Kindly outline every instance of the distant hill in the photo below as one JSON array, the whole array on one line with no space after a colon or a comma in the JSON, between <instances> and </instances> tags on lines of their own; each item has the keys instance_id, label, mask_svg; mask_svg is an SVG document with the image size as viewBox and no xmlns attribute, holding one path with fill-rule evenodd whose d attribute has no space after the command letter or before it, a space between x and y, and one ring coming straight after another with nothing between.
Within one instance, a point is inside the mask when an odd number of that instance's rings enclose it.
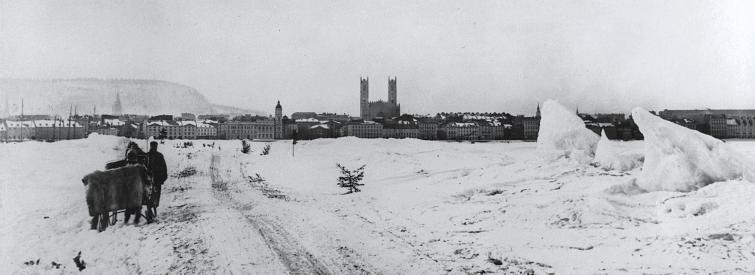
<instances>
[{"instance_id":1,"label":"distant hill","mask_svg":"<svg viewBox=\"0 0 755 275\"><path fill-rule=\"evenodd\" d=\"M71 105L77 106L79 114L92 113L95 106L97 114L110 114L116 97L116 91L120 96L123 113L156 115L161 114L179 114L184 112L198 114L244 114L248 113L265 115L265 112L220 105L212 104L194 88L180 84L158 80L114 79L66 79L44 80L20 79L0 79L0 115L6 114L5 101L7 95L8 103L8 113L12 115L20 114L21 108L21 97L24 101L24 114L68 114Z\"/></svg>"}]
</instances>

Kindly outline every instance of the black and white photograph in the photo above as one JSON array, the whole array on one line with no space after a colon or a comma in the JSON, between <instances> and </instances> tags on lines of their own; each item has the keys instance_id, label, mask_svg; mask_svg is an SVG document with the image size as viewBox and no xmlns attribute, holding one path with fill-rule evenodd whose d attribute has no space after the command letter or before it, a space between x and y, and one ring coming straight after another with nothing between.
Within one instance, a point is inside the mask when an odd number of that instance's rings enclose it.
<instances>
[{"instance_id":1,"label":"black and white photograph","mask_svg":"<svg viewBox=\"0 0 755 275\"><path fill-rule=\"evenodd\" d=\"M755 0L567 0L482 0L476 1L418 0L0 0L0 274L709 274L755 274Z\"/></svg>"}]
</instances>

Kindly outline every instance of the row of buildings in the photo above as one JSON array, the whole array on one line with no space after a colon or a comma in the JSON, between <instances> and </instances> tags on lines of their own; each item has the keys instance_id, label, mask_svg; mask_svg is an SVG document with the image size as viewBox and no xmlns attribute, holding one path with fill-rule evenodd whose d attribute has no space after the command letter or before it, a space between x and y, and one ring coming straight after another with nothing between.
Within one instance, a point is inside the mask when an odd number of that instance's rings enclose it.
<instances>
[{"instance_id":1,"label":"row of buildings","mask_svg":"<svg viewBox=\"0 0 755 275\"><path fill-rule=\"evenodd\" d=\"M33 139L42 140L80 139L85 137L86 132L84 126L74 121L58 119L54 119L13 120L5 120L0 123L0 140L5 141L20 141Z\"/></svg>"},{"instance_id":2,"label":"row of buildings","mask_svg":"<svg viewBox=\"0 0 755 275\"><path fill-rule=\"evenodd\" d=\"M365 138L413 138L431 140L537 140L540 124L540 108L538 104L535 116L530 117L505 113L440 113L433 116L401 114L398 99L397 78L388 78L388 100L369 101L369 78L360 78L360 114L357 118L346 114L307 112L293 112L290 117L284 115L280 102L276 103L274 116L243 116L181 114L180 116L164 115L150 117L137 115L122 115L122 106L117 92L112 115L74 115L66 119L42 116L29 116L4 120L0 124L0 139L6 141L35 140L53 140L82 138L91 133L141 138L151 137L171 139L258 139L263 140L332 138L346 136ZM663 118L692 129L720 138L755 138L755 110L664 110L657 114ZM642 139L642 135L633 120L621 113L609 114L582 114L577 110L577 114L585 123L586 127L599 134L604 131L609 138L627 140Z\"/></svg>"},{"instance_id":3,"label":"row of buildings","mask_svg":"<svg viewBox=\"0 0 755 275\"><path fill-rule=\"evenodd\" d=\"M674 122L687 128L694 129L717 138L746 138L748 139L755 138L755 110L707 109L703 110L663 110L658 113L660 117Z\"/></svg>"},{"instance_id":4,"label":"row of buildings","mask_svg":"<svg viewBox=\"0 0 755 275\"><path fill-rule=\"evenodd\" d=\"M114 116L73 116L67 119L44 116L28 116L23 118L0 120L0 140L5 141L78 139L93 133L140 138L151 137L173 139L259 139L263 140L332 138L346 136L365 138L413 138L431 140L536 140L540 122L539 105L535 117L515 116L503 113L440 113L434 116L402 115L390 118L378 117L368 120L343 114L304 112L293 113L290 118L283 116L282 106L278 103L275 108L275 116L244 116L232 118L228 116L198 116L183 114L179 117L165 115L153 117L128 115ZM755 110L666 110L658 112L659 116L680 125L719 138L755 138ZM587 114L577 113L589 128L598 134L604 130L609 138L627 140L642 139L641 133L630 117L620 114Z\"/></svg>"},{"instance_id":5,"label":"row of buildings","mask_svg":"<svg viewBox=\"0 0 755 275\"><path fill-rule=\"evenodd\" d=\"M40 134L49 132L26 118L4 121L0 133L3 140L10 141L34 139L41 140L54 140L74 138L80 138L90 133L142 138L151 136L170 139L261 139L266 140L295 138L300 139L331 138L345 136L353 136L363 138L413 138L433 140L471 140L536 139L539 126L539 105L536 117L513 116L508 114L452 113L442 113L434 116L402 115L398 101L397 78L388 78L388 100L369 101L369 78L360 78L360 116L355 117L345 114L306 112L295 112L289 117L284 116L280 102L275 107L275 116L264 117L247 115L234 117L224 116L196 116L192 114L183 114L179 117L164 115L152 117L121 114L123 109L117 92L113 106L113 115L92 116L71 116L66 124L75 134L66 135L56 134ZM63 121L59 120L56 132L61 132Z\"/></svg>"},{"instance_id":6,"label":"row of buildings","mask_svg":"<svg viewBox=\"0 0 755 275\"><path fill-rule=\"evenodd\" d=\"M517 138L535 139L537 135L537 124L539 120L498 115L459 113L430 116L402 115L397 117L366 120L360 118L326 113L293 113L291 119L282 115L282 107L279 102L276 106L274 116L241 116L235 117L219 116L209 117L186 115L176 117L165 115L149 117L128 115L74 116L66 120L56 119L38 119L20 118L4 120L0 125L0 140L7 141L40 140L50 141L82 138L91 133L139 138L152 137L170 139L260 139L258 140L332 138L346 136L365 138L412 138L432 140L497 140ZM515 134L516 129L520 129L523 133ZM523 129L529 129L525 135Z\"/></svg>"}]
</instances>

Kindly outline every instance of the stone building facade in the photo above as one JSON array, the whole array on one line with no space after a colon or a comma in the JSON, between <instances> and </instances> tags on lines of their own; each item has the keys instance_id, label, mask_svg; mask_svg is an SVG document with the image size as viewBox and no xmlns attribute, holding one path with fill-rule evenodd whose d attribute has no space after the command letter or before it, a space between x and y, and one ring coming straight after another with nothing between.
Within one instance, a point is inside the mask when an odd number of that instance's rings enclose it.
<instances>
[{"instance_id":1,"label":"stone building facade","mask_svg":"<svg viewBox=\"0 0 755 275\"><path fill-rule=\"evenodd\" d=\"M697 130L718 138L755 138L755 110L751 109L707 109L703 110L664 110L659 112L659 116L667 120L675 121L676 120L688 119L695 122Z\"/></svg>"},{"instance_id":2,"label":"stone building facade","mask_svg":"<svg viewBox=\"0 0 755 275\"><path fill-rule=\"evenodd\" d=\"M218 138L223 139L274 139L275 135L275 128L276 126L274 120L270 119L264 119L266 120L250 121L229 121L219 125L218 132Z\"/></svg>"},{"instance_id":3,"label":"stone building facade","mask_svg":"<svg viewBox=\"0 0 755 275\"><path fill-rule=\"evenodd\" d=\"M350 122L342 127L342 136L353 136L361 138L378 138L382 137L383 133L383 125L372 121L366 121L362 122Z\"/></svg>"},{"instance_id":4,"label":"stone building facade","mask_svg":"<svg viewBox=\"0 0 755 275\"><path fill-rule=\"evenodd\" d=\"M479 127L477 123L467 122L453 122L451 123L447 123L440 127L440 131L444 137L448 140L479 140Z\"/></svg>"}]
</instances>

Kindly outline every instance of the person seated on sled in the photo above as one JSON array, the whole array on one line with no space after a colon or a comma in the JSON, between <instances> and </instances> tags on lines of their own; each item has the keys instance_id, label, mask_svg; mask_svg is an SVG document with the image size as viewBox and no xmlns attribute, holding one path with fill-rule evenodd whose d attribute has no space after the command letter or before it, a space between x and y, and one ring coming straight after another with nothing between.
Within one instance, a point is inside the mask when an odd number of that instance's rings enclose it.
<instances>
[{"instance_id":1,"label":"person seated on sled","mask_svg":"<svg viewBox=\"0 0 755 275\"><path fill-rule=\"evenodd\" d=\"M138 145L136 142L131 141L127 146L126 150L126 154L128 154L129 151L133 150L136 152L137 156L140 155L144 155L145 153Z\"/></svg>"},{"instance_id":2,"label":"person seated on sled","mask_svg":"<svg viewBox=\"0 0 755 275\"><path fill-rule=\"evenodd\" d=\"M151 222L157 213L156 209L159 205L162 184L167 180L167 169L164 157L161 153L157 151L158 143L159 142L153 141L150 144L150 149L147 154L147 170L151 175L153 180L151 202L147 209L148 222Z\"/></svg>"},{"instance_id":3,"label":"person seated on sled","mask_svg":"<svg viewBox=\"0 0 755 275\"><path fill-rule=\"evenodd\" d=\"M137 162L141 163L143 165L147 166L147 156L145 152L138 146L138 144L132 141L128 145L126 150L126 154L127 154L132 151L136 153L137 158Z\"/></svg>"}]
</instances>

